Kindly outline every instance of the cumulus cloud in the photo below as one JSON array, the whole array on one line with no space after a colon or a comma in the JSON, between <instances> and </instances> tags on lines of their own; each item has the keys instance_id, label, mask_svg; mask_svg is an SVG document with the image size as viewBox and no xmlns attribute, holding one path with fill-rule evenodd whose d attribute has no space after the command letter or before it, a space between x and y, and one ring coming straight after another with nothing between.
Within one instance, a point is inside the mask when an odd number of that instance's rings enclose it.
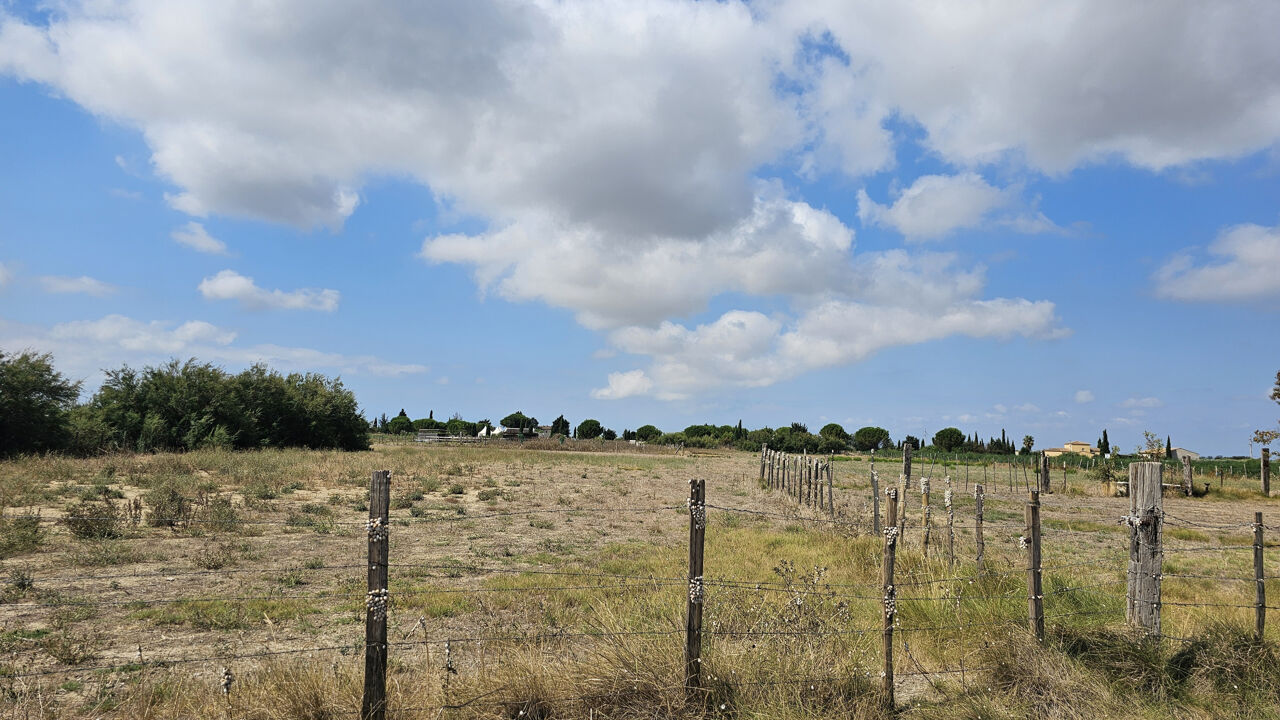
<instances>
[{"instance_id":1,"label":"cumulus cloud","mask_svg":"<svg viewBox=\"0 0 1280 720\"><path fill-rule=\"evenodd\" d=\"M72 277L64 276L41 276L38 281L45 292L53 294L84 294L96 297L103 297L117 292L115 286L87 276Z\"/></svg>"},{"instance_id":2,"label":"cumulus cloud","mask_svg":"<svg viewBox=\"0 0 1280 720\"><path fill-rule=\"evenodd\" d=\"M1280 297L1280 226L1266 227L1253 224L1243 224L1223 230L1208 248L1209 254L1219 260L1198 265L1190 254L1185 253L1174 256L1155 273L1156 294L1163 298L1186 301L1240 302Z\"/></svg>"},{"instance_id":3,"label":"cumulus cloud","mask_svg":"<svg viewBox=\"0 0 1280 720\"><path fill-rule=\"evenodd\" d=\"M171 232L171 238L178 243L203 253L219 255L228 255L228 249L225 243L209 235L201 223L193 221Z\"/></svg>"},{"instance_id":4,"label":"cumulus cloud","mask_svg":"<svg viewBox=\"0 0 1280 720\"><path fill-rule=\"evenodd\" d=\"M0 318L0 348L18 350L30 348L55 353L60 369L74 377L97 376L103 368L127 363L135 366L162 362L171 357L193 357L240 366L261 362L286 371L328 370L337 373L391 376L425 373L429 368L416 364L402 364L367 355L349 355L307 348L264 344L245 346L235 344L237 332L202 321L188 321L178 324L162 321L143 321L113 313L98 319L66 322L47 327L20 324Z\"/></svg>"},{"instance_id":5,"label":"cumulus cloud","mask_svg":"<svg viewBox=\"0 0 1280 720\"><path fill-rule=\"evenodd\" d=\"M1095 397L1093 392L1089 390L1077 390L1074 395L1075 402L1081 404L1089 403L1094 401Z\"/></svg>"},{"instance_id":6,"label":"cumulus cloud","mask_svg":"<svg viewBox=\"0 0 1280 720\"><path fill-rule=\"evenodd\" d=\"M758 387L770 385L807 371L855 362L886 348L919 343L955 335L982 338L1053 337L1059 333L1053 303L999 299L958 302L940 312L868 305L852 301L832 300L816 305L798 317L786 320L750 311L731 311L710 322L692 328L667 321L656 328L628 327L612 332L610 342L626 353L651 357L647 369L609 375L609 385L592 393L598 398L607 399L647 393L660 399L676 400L717 387Z\"/></svg>"},{"instance_id":7,"label":"cumulus cloud","mask_svg":"<svg viewBox=\"0 0 1280 720\"><path fill-rule=\"evenodd\" d=\"M330 289L302 289L286 292L278 289L268 290L258 287L251 277L244 276L232 270L225 270L202 280L198 287L204 298L212 300L234 300L251 309L275 309L335 311L339 304L340 292Z\"/></svg>"},{"instance_id":8,"label":"cumulus cloud","mask_svg":"<svg viewBox=\"0 0 1280 720\"><path fill-rule=\"evenodd\" d=\"M975 172L952 176L928 175L918 178L912 185L901 192L891 206L882 205L872 200L863 189L858 192L858 217L865 225L879 225L892 228L903 234L908 241L920 241L940 238L957 229L976 227L993 210L1008 204L1010 200L1004 192L988 184Z\"/></svg>"}]
</instances>

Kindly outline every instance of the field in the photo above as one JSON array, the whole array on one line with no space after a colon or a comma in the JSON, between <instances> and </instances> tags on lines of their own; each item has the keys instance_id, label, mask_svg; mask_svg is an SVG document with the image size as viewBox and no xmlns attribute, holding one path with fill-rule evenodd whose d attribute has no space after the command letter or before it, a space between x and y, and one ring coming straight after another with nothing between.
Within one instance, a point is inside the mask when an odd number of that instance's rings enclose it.
<instances>
[{"instance_id":1,"label":"field","mask_svg":"<svg viewBox=\"0 0 1280 720\"><path fill-rule=\"evenodd\" d=\"M759 483L759 455L735 452L579 452L508 445L430 446L379 444L370 452L281 451L26 458L1 463L3 583L0 611L0 708L11 717L248 718L358 717L363 679L368 484L372 470L391 470L389 716L398 718L887 717L880 699L883 537L873 532L868 458L837 458L834 514L805 507ZM904 504L908 518L897 554L896 713L913 718L1280 717L1276 617L1260 643L1254 637L1253 513L1273 523L1278 501L1256 493L1256 481L1233 477L1201 498L1165 497L1164 640L1144 639L1124 624L1128 501L1077 471L1042 500L1046 641L1040 646L1027 630L1022 476L1005 468L986 468L985 573L975 571L973 488L984 468L917 464L916 475L931 477L933 509L926 556L918 490ZM689 479L707 480L703 693L687 699L682 683L689 526ZM1267 527L1267 598L1280 597L1272 543L1280 534ZM954 561L947 556L946 474L953 485ZM880 462L881 477L896 481L899 465Z\"/></svg>"}]
</instances>

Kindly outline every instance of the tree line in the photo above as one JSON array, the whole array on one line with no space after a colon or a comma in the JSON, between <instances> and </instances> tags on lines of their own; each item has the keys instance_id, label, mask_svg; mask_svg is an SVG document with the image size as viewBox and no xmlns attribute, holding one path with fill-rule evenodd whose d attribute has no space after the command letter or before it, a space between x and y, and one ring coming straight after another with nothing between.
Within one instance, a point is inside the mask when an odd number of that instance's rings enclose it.
<instances>
[{"instance_id":1,"label":"tree line","mask_svg":"<svg viewBox=\"0 0 1280 720\"><path fill-rule=\"evenodd\" d=\"M258 363L235 375L213 364L190 359L137 370L126 365L106 372L103 384L86 402L79 402L83 383L70 380L54 367L52 354L26 351L16 354L0 352L0 456L59 451L85 455L120 450L147 452L215 447L237 449L293 447L361 450L369 448L369 427L359 411L354 394L338 380L314 373L282 374Z\"/></svg>"}]
</instances>

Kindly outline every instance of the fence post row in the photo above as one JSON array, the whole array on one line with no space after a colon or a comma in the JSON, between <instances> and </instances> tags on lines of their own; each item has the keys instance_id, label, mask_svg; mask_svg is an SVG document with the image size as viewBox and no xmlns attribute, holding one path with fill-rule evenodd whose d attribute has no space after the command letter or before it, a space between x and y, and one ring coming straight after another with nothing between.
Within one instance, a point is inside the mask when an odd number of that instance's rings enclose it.
<instances>
[{"instance_id":1,"label":"fence post row","mask_svg":"<svg viewBox=\"0 0 1280 720\"><path fill-rule=\"evenodd\" d=\"M948 474L946 477L946 488L944 494L944 503L947 515L948 536L947 545L948 568L954 567L955 560L954 547L955 532L954 526L953 491L951 478Z\"/></svg>"},{"instance_id":2,"label":"fence post row","mask_svg":"<svg viewBox=\"0 0 1280 720\"><path fill-rule=\"evenodd\" d=\"M1254 542L1253 553L1255 586L1256 590L1255 599L1255 636L1260 642L1264 636L1266 612L1264 562L1263 554L1264 548L1264 530L1262 512L1256 512L1254 524Z\"/></svg>"},{"instance_id":3,"label":"fence post row","mask_svg":"<svg viewBox=\"0 0 1280 720\"><path fill-rule=\"evenodd\" d=\"M704 543L706 521L705 480L695 479L690 481L689 509L690 527L689 554L689 579L686 621L685 676L684 684L687 696L691 699L701 687L701 648L703 605L705 596L705 587L703 577Z\"/></svg>"},{"instance_id":4,"label":"fence post row","mask_svg":"<svg viewBox=\"0 0 1280 720\"><path fill-rule=\"evenodd\" d=\"M1045 635L1045 622L1043 606L1043 597L1041 555L1040 499L1038 491L1032 490L1025 510L1026 534L1021 540L1028 550L1027 567L1028 606L1030 629L1039 642L1043 642Z\"/></svg>"},{"instance_id":5,"label":"fence post row","mask_svg":"<svg viewBox=\"0 0 1280 720\"><path fill-rule=\"evenodd\" d=\"M1145 629L1150 634L1159 636L1161 615L1162 529L1163 520L1162 497L1163 465L1158 462L1142 462L1129 465L1129 483L1130 513L1125 519L1131 530L1126 620Z\"/></svg>"},{"instance_id":6,"label":"fence post row","mask_svg":"<svg viewBox=\"0 0 1280 720\"><path fill-rule=\"evenodd\" d=\"M389 518L391 472L386 470L372 472L369 501L369 518L366 525L368 537L368 590L366 600L365 671L361 715L362 720L386 720L386 677L388 650L387 637Z\"/></svg>"},{"instance_id":7,"label":"fence post row","mask_svg":"<svg viewBox=\"0 0 1280 720\"><path fill-rule=\"evenodd\" d=\"M882 650L884 665L882 676L882 698L885 708L892 712L894 705L893 629L896 614L896 590L894 578L897 542L900 532L897 522L899 518L898 507L898 492L891 488L886 490L887 501L882 566L883 612Z\"/></svg>"}]
</instances>

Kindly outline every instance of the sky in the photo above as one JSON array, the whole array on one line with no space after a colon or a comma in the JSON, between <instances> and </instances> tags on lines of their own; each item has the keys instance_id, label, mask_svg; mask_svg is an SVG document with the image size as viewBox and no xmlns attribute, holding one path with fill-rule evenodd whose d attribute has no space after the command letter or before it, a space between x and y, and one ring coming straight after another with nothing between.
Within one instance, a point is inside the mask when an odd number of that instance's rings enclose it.
<instances>
[{"instance_id":1,"label":"sky","mask_svg":"<svg viewBox=\"0 0 1280 720\"><path fill-rule=\"evenodd\" d=\"M1128 451L1147 429L1202 454L1247 454L1252 429L1275 427L1280 408L1267 398L1280 366L1280 7L1280 3L934 2L607 0L416 2L81 0L0 3L0 350L52 352L60 370L95 390L105 369L194 357L236 370L253 363L340 376L368 414L498 419L518 409L541 420L595 418L618 431L650 423L670 432L694 424L885 426L896 439L956 426L967 433L1033 435L1039 448L1102 435Z\"/></svg>"}]
</instances>

